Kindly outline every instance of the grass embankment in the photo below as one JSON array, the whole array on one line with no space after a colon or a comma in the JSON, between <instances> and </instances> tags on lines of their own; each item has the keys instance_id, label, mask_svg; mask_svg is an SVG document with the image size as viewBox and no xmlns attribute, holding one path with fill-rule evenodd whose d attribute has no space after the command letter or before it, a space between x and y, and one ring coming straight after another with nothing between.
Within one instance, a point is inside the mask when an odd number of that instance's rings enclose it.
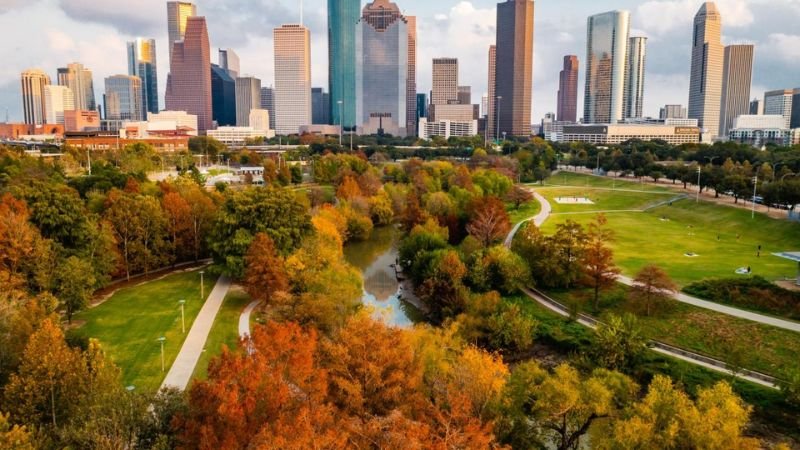
<instances>
[{"instance_id":1,"label":"grass embankment","mask_svg":"<svg viewBox=\"0 0 800 450\"><path fill-rule=\"evenodd\" d=\"M250 297L242 291L236 288L232 288L227 295L217 316L207 340L204 350L196 367L192 378L196 380L205 380L207 376L208 365L211 359L221 354L223 346L227 346L231 350L235 349L239 341L238 327L240 316L244 309L251 301Z\"/></svg>"},{"instance_id":2,"label":"grass embankment","mask_svg":"<svg viewBox=\"0 0 800 450\"><path fill-rule=\"evenodd\" d=\"M200 287L200 276L196 270L168 276L163 279L121 289L101 305L76 315L74 321L84 324L70 332L81 338L93 338L98 340L107 354L120 367L125 385L133 385L139 390L157 390L166 374L161 372L160 344L157 339L162 336L167 337L164 345L166 369L169 370L186 337L182 332L179 300L186 299L185 318L187 334L202 306ZM217 279L211 276L205 276L205 295L209 294Z\"/></svg>"},{"instance_id":3,"label":"grass embankment","mask_svg":"<svg viewBox=\"0 0 800 450\"><path fill-rule=\"evenodd\" d=\"M530 219L538 214L541 210L541 206L537 200L534 199L529 202L522 205L517 209L514 204L507 204L506 206L512 225L514 225L522 221Z\"/></svg>"}]
</instances>

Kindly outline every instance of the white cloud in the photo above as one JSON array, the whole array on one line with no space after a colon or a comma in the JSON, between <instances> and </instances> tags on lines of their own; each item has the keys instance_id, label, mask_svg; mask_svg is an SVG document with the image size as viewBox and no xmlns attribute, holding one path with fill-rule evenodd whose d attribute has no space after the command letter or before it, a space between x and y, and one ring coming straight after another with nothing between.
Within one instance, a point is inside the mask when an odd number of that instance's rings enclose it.
<instances>
[{"instance_id":1,"label":"white cloud","mask_svg":"<svg viewBox=\"0 0 800 450\"><path fill-rule=\"evenodd\" d=\"M794 65L800 60L800 35L793 35L781 33L773 33L769 35L766 43L760 47L764 53Z\"/></svg>"},{"instance_id":2,"label":"white cloud","mask_svg":"<svg viewBox=\"0 0 800 450\"><path fill-rule=\"evenodd\" d=\"M700 0L651 0L643 3L635 10L634 22L636 26L647 30L651 33L658 35L664 35L682 28L685 29L691 26L695 15L704 2ZM723 27L747 27L755 21L754 14L751 9L752 1L744 0L716 0L716 4L723 18Z\"/></svg>"},{"instance_id":3,"label":"white cloud","mask_svg":"<svg viewBox=\"0 0 800 450\"><path fill-rule=\"evenodd\" d=\"M75 47L75 43L73 39L67 34L57 30L50 30L46 33L47 35L50 49L54 51L61 52L72 51Z\"/></svg>"}]
</instances>

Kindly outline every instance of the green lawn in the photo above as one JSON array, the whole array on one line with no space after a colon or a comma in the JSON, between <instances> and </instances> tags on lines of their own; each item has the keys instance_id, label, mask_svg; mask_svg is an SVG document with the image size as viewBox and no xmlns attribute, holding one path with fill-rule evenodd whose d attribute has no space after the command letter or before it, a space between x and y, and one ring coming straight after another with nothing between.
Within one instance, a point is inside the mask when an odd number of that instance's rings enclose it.
<instances>
[{"instance_id":1,"label":"green lawn","mask_svg":"<svg viewBox=\"0 0 800 450\"><path fill-rule=\"evenodd\" d=\"M74 321L84 324L71 332L78 336L98 339L106 352L121 369L125 385L132 385L144 390L157 390L166 374L161 371L159 336L165 336L165 361L168 370L178 353L185 338L182 332L179 300L186 299L185 316L187 334L201 307L199 274L197 270L168 276L164 279L122 289L101 305L76 315ZM215 277L205 276L205 295L209 294L216 281Z\"/></svg>"},{"instance_id":2,"label":"green lawn","mask_svg":"<svg viewBox=\"0 0 800 450\"><path fill-rule=\"evenodd\" d=\"M613 244L616 262L626 275L632 276L645 265L654 263L665 269L676 282L682 286L707 278L736 278L736 269L751 267L752 273L773 280L796 276L797 264L771 256L776 252L800 250L800 226L791 222L773 219L759 214L752 220L750 211L706 202L695 203L692 199L682 200L644 212L612 212L620 210L637 210L673 197L657 193L651 194L580 188L543 188L539 192L550 200L555 214L542 227L547 234L553 232L558 224L570 219L585 224L594 219L593 211L606 210L609 226L617 235ZM597 205L558 205L553 199L567 192L591 198ZM573 177L589 178L594 183L609 183L606 179L569 174ZM757 257L758 245L762 246L761 258ZM629 188L630 184L618 183L618 187ZM695 253L697 257L686 257L686 253Z\"/></svg>"},{"instance_id":3,"label":"green lawn","mask_svg":"<svg viewBox=\"0 0 800 450\"><path fill-rule=\"evenodd\" d=\"M208 338L203 352L193 374L193 379L205 380L207 376L208 364L212 358L220 354L224 345L231 349L235 348L239 341L238 325L240 316L245 307L251 302L250 297L245 293L239 290L232 289L227 295L217 316Z\"/></svg>"},{"instance_id":4,"label":"green lawn","mask_svg":"<svg viewBox=\"0 0 800 450\"><path fill-rule=\"evenodd\" d=\"M541 209L539 202L534 199L529 203L521 205L519 209L516 209L514 204L507 204L507 208L512 225L531 218L537 215Z\"/></svg>"}]
</instances>

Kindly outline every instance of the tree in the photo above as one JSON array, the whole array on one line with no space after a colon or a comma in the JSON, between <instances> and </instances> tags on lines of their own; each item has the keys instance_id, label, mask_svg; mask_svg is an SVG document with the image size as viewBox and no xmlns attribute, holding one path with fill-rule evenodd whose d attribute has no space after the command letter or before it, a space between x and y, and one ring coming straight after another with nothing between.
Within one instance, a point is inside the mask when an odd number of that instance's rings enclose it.
<instances>
[{"instance_id":1,"label":"tree","mask_svg":"<svg viewBox=\"0 0 800 450\"><path fill-rule=\"evenodd\" d=\"M21 267L26 260L35 254L38 242L41 238L37 230L29 223L30 213L25 203L6 193L0 200L0 272L4 273L14 287L14 281L21 282L19 278Z\"/></svg>"},{"instance_id":2,"label":"tree","mask_svg":"<svg viewBox=\"0 0 800 450\"><path fill-rule=\"evenodd\" d=\"M277 294L288 291L289 285L288 276L284 267L284 262L277 253L273 242L266 233L257 233L245 256L246 272L243 281L247 292L254 299L258 299L270 304Z\"/></svg>"},{"instance_id":3,"label":"tree","mask_svg":"<svg viewBox=\"0 0 800 450\"><path fill-rule=\"evenodd\" d=\"M498 197L486 197L476 202L473 206L472 218L470 222L467 226L468 233L480 241L486 247L504 239L511 229L510 219L503 203Z\"/></svg>"},{"instance_id":4,"label":"tree","mask_svg":"<svg viewBox=\"0 0 800 450\"><path fill-rule=\"evenodd\" d=\"M357 182L350 176L346 176L337 191L337 197L341 200L348 201L358 197L362 196L361 190Z\"/></svg>"},{"instance_id":5,"label":"tree","mask_svg":"<svg viewBox=\"0 0 800 450\"><path fill-rule=\"evenodd\" d=\"M167 219L168 227L173 254L173 262L177 262L179 258L179 252L184 251L188 243L184 241L192 228L191 217L191 207L179 192L168 192L163 197L161 203Z\"/></svg>"},{"instance_id":6,"label":"tree","mask_svg":"<svg viewBox=\"0 0 800 450\"><path fill-rule=\"evenodd\" d=\"M622 316L611 315L606 318L606 322L598 327L595 332L594 349L594 360L602 367L613 370L628 370L634 368L647 350L647 339L644 335L636 317L630 314Z\"/></svg>"},{"instance_id":7,"label":"tree","mask_svg":"<svg viewBox=\"0 0 800 450\"><path fill-rule=\"evenodd\" d=\"M676 286L663 269L653 265L648 265L641 270L635 278L629 295L632 301L644 307L646 316L650 316L654 309L664 304L670 300L677 290Z\"/></svg>"},{"instance_id":8,"label":"tree","mask_svg":"<svg viewBox=\"0 0 800 450\"><path fill-rule=\"evenodd\" d=\"M218 209L217 205L208 193L199 186L193 183L181 185L179 191L190 207L187 219L190 223L189 236L195 262L199 260L205 249L206 239L210 232L210 230Z\"/></svg>"},{"instance_id":9,"label":"tree","mask_svg":"<svg viewBox=\"0 0 800 450\"><path fill-rule=\"evenodd\" d=\"M531 202L534 198L533 193L528 189L521 185L514 185L514 187L510 190L506 196L506 200L514 204L515 205L515 209L519 210L522 204L526 204Z\"/></svg>"},{"instance_id":10,"label":"tree","mask_svg":"<svg viewBox=\"0 0 800 450\"><path fill-rule=\"evenodd\" d=\"M36 450L33 442L31 433L24 426L12 425L9 420L9 415L0 413L0 448L11 450Z\"/></svg>"},{"instance_id":11,"label":"tree","mask_svg":"<svg viewBox=\"0 0 800 450\"><path fill-rule=\"evenodd\" d=\"M70 323L74 313L80 311L88 305L92 295L96 281L93 275L92 265L87 261L78 258L73 256L68 258L60 264L57 270L56 279L57 287L56 291Z\"/></svg>"},{"instance_id":12,"label":"tree","mask_svg":"<svg viewBox=\"0 0 800 450\"><path fill-rule=\"evenodd\" d=\"M557 225L555 234L549 239L549 243L554 273L553 278L559 287L569 288L583 277L586 269L584 264L586 247L588 242L588 236L581 225L568 219L565 223Z\"/></svg>"},{"instance_id":13,"label":"tree","mask_svg":"<svg viewBox=\"0 0 800 450\"><path fill-rule=\"evenodd\" d=\"M586 268L584 276L586 284L593 288L593 304L595 312L599 310L599 300L600 292L614 286L618 277L621 272L619 268L614 265L613 256L613 251L607 244L613 240L613 233L604 227L607 223L605 216L601 214L589 225L588 240L583 256Z\"/></svg>"}]
</instances>

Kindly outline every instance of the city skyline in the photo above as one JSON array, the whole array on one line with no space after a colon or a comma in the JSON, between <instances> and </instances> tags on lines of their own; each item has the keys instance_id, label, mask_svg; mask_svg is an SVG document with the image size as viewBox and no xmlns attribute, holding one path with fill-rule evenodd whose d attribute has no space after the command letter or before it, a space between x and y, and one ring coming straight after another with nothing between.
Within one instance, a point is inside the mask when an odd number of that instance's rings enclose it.
<instances>
[{"instance_id":1,"label":"city skyline","mask_svg":"<svg viewBox=\"0 0 800 450\"><path fill-rule=\"evenodd\" d=\"M601 6L578 0L570 11L562 11L544 2L537 2L533 108L532 123L548 112L555 112L558 86L558 73L564 54L584 54L586 17L607 8L631 8L633 25L632 34L649 36L646 104L644 114L657 117L659 108L665 104L688 104L688 84L691 20L700 2L649 1L642 4L629 1L606 2ZM100 83L104 77L124 72L125 43L139 36L156 38L160 61L168 61L165 16L145 17L136 12L110 17L78 11L78 6L60 7L45 1L11 9L0 9L0 24L14 25L23 16L45 12L41 25L50 27L44 36L30 39L31 51L14 55L12 66L0 75L0 111L7 108L12 121L22 119L18 74L24 70L39 67L55 79L55 69L75 60L94 71L96 96L102 96ZM484 67L488 45L494 42L495 1L458 2L446 0L433 5L415 0L402 0L398 3L403 13L419 15L417 71L418 92L430 91L431 60L435 57L458 57L464 68L461 84L473 86L473 96L480 98L488 91ZM724 43L754 42L761 49L754 68L753 97L762 97L765 91L793 87L800 62L790 59L798 50L791 43L800 42L800 36L793 35L788 19L800 17L800 10L786 2L781 6L785 14L774 17L746 2L722 1L717 3L725 21ZM198 3L198 14L214 16L208 23L212 48L232 47L241 55L243 72L261 78L265 85L274 84L270 57L253 57L255 51L272 54L272 41L262 33L235 39L220 31L232 22L220 5ZM313 86L327 87L327 1L306 1L306 23L311 29ZM268 19L270 23L299 21L299 11L288 2L275 1L263 8L276 12ZM102 42L90 41L88 36L102 32L110 37ZM159 64L159 78L165 79L169 64ZM655 7L663 7L661 20L653 20ZM12 37L10 51L22 45L22 41ZM584 71L582 66L579 97L583 94ZM109 48L116 49L117 58L109 58ZM162 12L165 2L154 2ZM767 18L772 21L769 28L763 26ZM160 94L163 106L163 84Z\"/></svg>"}]
</instances>

